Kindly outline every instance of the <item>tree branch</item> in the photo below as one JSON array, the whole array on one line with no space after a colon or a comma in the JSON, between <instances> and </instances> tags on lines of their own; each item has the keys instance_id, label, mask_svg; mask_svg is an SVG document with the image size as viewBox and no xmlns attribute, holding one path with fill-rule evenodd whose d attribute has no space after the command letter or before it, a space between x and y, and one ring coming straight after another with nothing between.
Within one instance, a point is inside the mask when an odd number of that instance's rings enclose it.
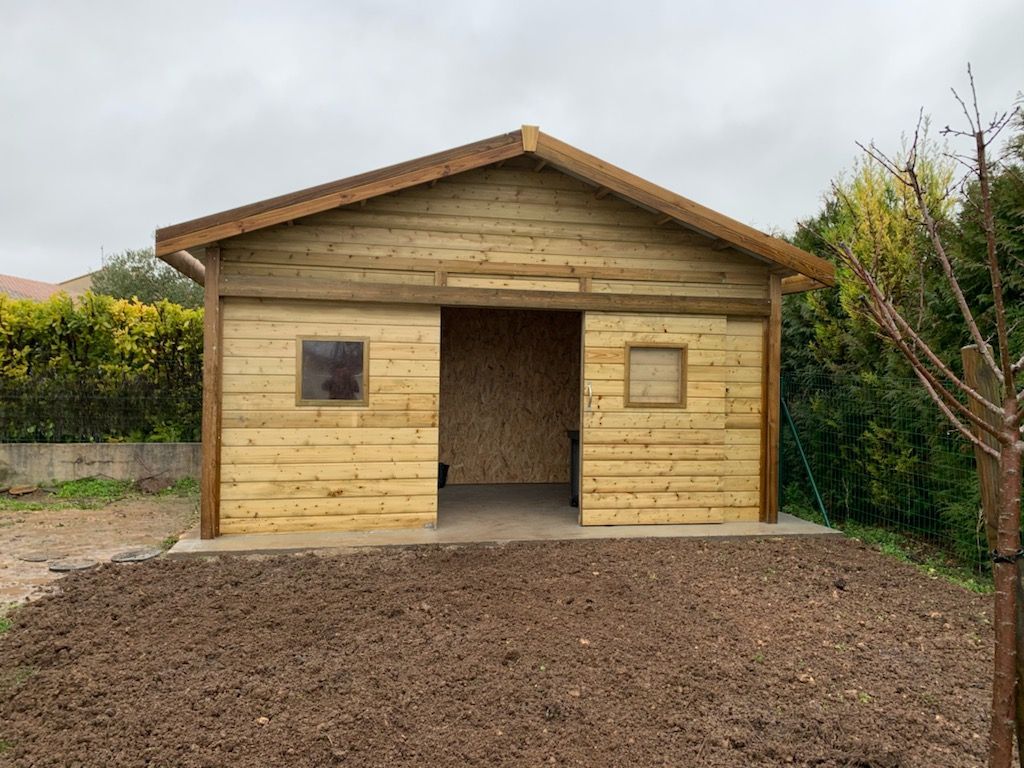
<instances>
[{"instance_id":1,"label":"tree branch","mask_svg":"<svg viewBox=\"0 0 1024 768\"><path fill-rule=\"evenodd\" d=\"M999 459L999 452L980 439L957 418L937 394L928 381L916 367L915 371L926 390L947 418L960 433L965 438L977 448L995 459Z\"/></svg>"},{"instance_id":2,"label":"tree branch","mask_svg":"<svg viewBox=\"0 0 1024 768\"><path fill-rule=\"evenodd\" d=\"M924 225L940 263L941 267L972 338L978 346L982 357L1002 382L1003 373L997 364L987 343L983 337L957 278L938 229L938 224L932 215L919 180L913 167L909 165L906 170L910 184L922 214Z\"/></svg>"},{"instance_id":3,"label":"tree branch","mask_svg":"<svg viewBox=\"0 0 1024 768\"><path fill-rule=\"evenodd\" d=\"M876 281L847 244L841 243L836 248L841 258L868 289L871 300L866 307L877 325L896 346L921 379L928 381L930 395L943 401L980 429L997 437L998 430L975 414L955 397L931 372L904 337L901 328L909 326L892 304L882 293ZM964 383L949 370L919 336L910 329L919 344L940 366L962 391L971 391L978 402L1002 419L1004 411Z\"/></svg>"},{"instance_id":4,"label":"tree branch","mask_svg":"<svg viewBox=\"0 0 1024 768\"><path fill-rule=\"evenodd\" d=\"M989 170L987 166L985 132L979 128L975 136L978 164L978 177L983 210L983 227L985 234L987 260L993 292L993 307L995 316L1003 383L1007 394L1013 391L1014 372L1010 356L1001 272L996 251L996 234L989 182ZM975 95L975 108L977 112L977 100Z\"/></svg>"}]
</instances>

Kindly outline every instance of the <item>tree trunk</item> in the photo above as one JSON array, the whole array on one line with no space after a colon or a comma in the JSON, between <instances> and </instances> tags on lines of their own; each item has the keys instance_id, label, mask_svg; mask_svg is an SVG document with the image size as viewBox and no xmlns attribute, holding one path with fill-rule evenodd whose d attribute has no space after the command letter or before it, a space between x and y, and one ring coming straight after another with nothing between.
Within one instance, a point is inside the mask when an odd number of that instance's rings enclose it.
<instances>
[{"instance_id":1,"label":"tree trunk","mask_svg":"<svg viewBox=\"0 0 1024 768\"><path fill-rule=\"evenodd\" d=\"M1010 434L1006 434L1001 445L999 463L999 512L997 537L999 558L993 565L995 588L995 670L993 684L993 705L990 750L990 767L995 768L1009 768L1012 763L1017 708L1017 600L1017 561L1009 558L1020 550L1020 512L1022 448L1015 427ZM1008 412L1015 414L1015 409L1011 405Z\"/></svg>"},{"instance_id":2,"label":"tree trunk","mask_svg":"<svg viewBox=\"0 0 1024 768\"><path fill-rule=\"evenodd\" d=\"M995 607L995 672L993 682L993 711L991 727L990 766L1010 766L1015 735L1020 765L1024 766L1024 630L1024 559L1015 563L993 563L993 574L996 584ZM1019 530L1020 502L1020 446L1012 438L1013 434L995 414L969 398L971 411L1007 436L1003 442L977 427L973 431L981 442L1000 452L999 460L976 447L975 454L980 487L987 543L990 551L1008 555L1018 551L1020 544ZM1003 401L1001 384L975 344L961 349L966 382L992 403ZM1014 669L1012 686L1009 680L1009 669ZM1015 402L1010 405L1015 414Z\"/></svg>"}]
</instances>

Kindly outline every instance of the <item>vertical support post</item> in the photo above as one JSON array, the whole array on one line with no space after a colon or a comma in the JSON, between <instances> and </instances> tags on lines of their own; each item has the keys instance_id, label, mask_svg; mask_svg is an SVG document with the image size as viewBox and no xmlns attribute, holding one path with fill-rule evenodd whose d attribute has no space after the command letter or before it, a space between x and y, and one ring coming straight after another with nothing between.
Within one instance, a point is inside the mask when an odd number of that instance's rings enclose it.
<instances>
[{"instance_id":1,"label":"vertical support post","mask_svg":"<svg viewBox=\"0 0 1024 768\"><path fill-rule=\"evenodd\" d=\"M979 480L987 543L991 551L997 548L996 537L999 489L999 461L975 446L974 450ZM965 381L971 387L991 402L998 404L1002 401L1001 386L993 371L985 362L977 345L969 345L961 349ZM968 397L968 404L972 413L998 429L1002 426L998 416ZM999 441L992 435L974 426L973 431L978 439L998 451L1000 447Z\"/></svg>"},{"instance_id":2,"label":"vertical support post","mask_svg":"<svg viewBox=\"0 0 1024 768\"><path fill-rule=\"evenodd\" d=\"M765 327L763 383L762 388L763 395L762 408L763 413L762 434L762 467L761 522L776 523L778 519L779 503L779 454L781 431L780 415L781 395L780 387L781 358L782 294L781 275L769 274L769 291L770 311Z\"/></svg>"},{"instance_id":3,"label":"vertical support post","mask_svg":"<svg viewBox=\"0 0 1024 768\"><path fill-rule=\"evenodd\" d=\"M206 249L204 299L204 335L202 433L202 460L200 484L201 497L200 510L200 534L202 539L212 539L219 535L222 380L222 314L223 300L220 295L220 248L215 245Z\"/></svg>"}]
</instances>

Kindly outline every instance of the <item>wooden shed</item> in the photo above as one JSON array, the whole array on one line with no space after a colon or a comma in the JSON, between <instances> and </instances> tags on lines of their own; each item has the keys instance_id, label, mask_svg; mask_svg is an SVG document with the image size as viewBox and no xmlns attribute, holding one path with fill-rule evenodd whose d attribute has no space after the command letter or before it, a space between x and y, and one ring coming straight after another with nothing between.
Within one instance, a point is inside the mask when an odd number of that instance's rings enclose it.
<instances>
[{"instance_id":1,"label":"wooden shed","mask_svg":"<svg viewBox=\"0 0 1024 768\"><path fill-rule=\"evenodd\" d=\"M419 159L157 230L156 254L206 286L201 534L309 530L365 530L438 524L438 462L449 465L449 484L569 483L574 478L581 525L776 520L781 295L834 283L830 263L604 162L529 125L523 129ZM573 433L579 436L575 471L570 456Z\"/></svg>"}]
</instances>

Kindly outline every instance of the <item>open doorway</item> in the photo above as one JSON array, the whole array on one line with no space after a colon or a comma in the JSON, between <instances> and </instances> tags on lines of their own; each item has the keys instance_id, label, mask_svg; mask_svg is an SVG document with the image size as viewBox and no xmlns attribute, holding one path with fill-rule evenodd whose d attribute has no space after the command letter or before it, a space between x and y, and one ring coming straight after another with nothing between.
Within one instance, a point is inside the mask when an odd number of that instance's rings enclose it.
<instances>
[{"instance_id":1,"label":"open doorway","mask_svg":"<svg viewBox=\"0 0 1024 768\"><path fill-rule=\"evenodd\" d=\"M503 523L513 519L518 524L577 521L577 511L570 503L570 432L579 430L582 314L578 312L463 308L441 308L441 342L439 460L449 466L445 488L439 490L438 525Z\"/></svg>"}]
</instances>

